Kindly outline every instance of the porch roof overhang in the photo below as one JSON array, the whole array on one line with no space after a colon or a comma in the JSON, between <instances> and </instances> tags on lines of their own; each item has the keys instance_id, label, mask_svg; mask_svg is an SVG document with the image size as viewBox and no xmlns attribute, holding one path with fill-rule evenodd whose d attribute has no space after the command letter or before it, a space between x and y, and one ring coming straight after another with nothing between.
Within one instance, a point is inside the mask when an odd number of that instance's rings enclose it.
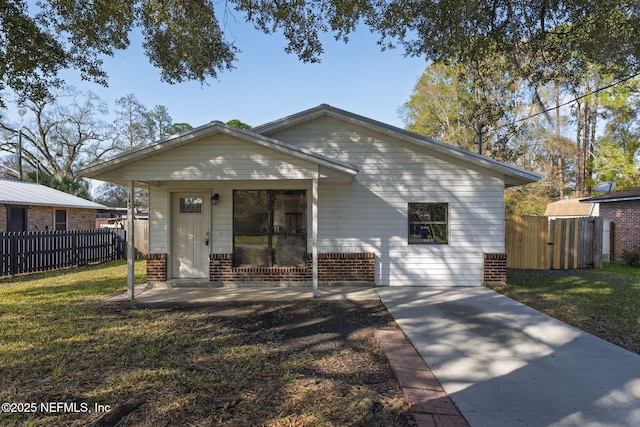
<instances>
[{"instance_id":1,"label":"porch roof overhang","mask_svg":"<svg viewBox=\"0 0 640 427\"><path fill-rule=\"evenodd\" d=\"M344 121L405 141L424 147L448 157L456 159L489 170L502 176L506 188L536 182L541 179L541 175L512 165L500 162L495 160L434 139L429 137L412 132L325 104L316 107L253 128L253 132L265 135L272 135L281 130L324 116L335 118Z\"/></svg>"},{"instance_id":2,"label":"porch roof overhang","mask_svg":"<svg viewBox=\"0 0 640 427\"><path fill-rule=\"evenodd\" d=\"M339 182L350 182L360 170L355 166L339 160L284 143L275 139L246 130L233 127L219 121L215 121L205 125L191 130L185 133L174 135L162 140L125 151L108 159L91 164L78 171L80 176L120 184L125 184L132 180L139 186L157 185L160 180L147 180L129 176L125 172L126 168L161 154L216 135L224 135L254 144L259 147L263 147L274 153L284 154L294 159L302 160L317 168L317 175L320 180ZM196 175L190 180L199 180ZM234 179L230 175L229 179Z\"/></svg>"}]
</instances>

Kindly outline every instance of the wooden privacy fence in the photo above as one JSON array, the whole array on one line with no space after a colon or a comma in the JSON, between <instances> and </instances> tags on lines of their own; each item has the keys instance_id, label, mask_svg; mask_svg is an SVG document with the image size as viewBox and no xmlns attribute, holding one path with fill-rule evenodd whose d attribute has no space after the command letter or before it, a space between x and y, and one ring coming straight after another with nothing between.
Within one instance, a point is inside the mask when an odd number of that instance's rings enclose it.
<instances>
[{"instance_id":1,"label":"wooden privacy fence","mask_svg":"<svg viewBox=\"0 0 640 427\"><path fill-rule=\"evenodd\" d=\"M505 234L505 243L508 268L555 269L598 268L602 267L603 230L603 220L598 217L588 217L557 219L550 220L546 217L532 217L510 216L506 219Z\"/></svg>"},{"instance_id":2,"label":"wooden privacy fence","mask_svg":"<svg viewBox=\"0 0 640 427\"><path fill-rule=\"evenodd\" d=\"M0 233L0 276L14 275L24 273L38 272L118 259L125 259L125 241L111 230L104 229L96 230L49 231L35 232L10 232Z\"/></svg>"}]
</instances>

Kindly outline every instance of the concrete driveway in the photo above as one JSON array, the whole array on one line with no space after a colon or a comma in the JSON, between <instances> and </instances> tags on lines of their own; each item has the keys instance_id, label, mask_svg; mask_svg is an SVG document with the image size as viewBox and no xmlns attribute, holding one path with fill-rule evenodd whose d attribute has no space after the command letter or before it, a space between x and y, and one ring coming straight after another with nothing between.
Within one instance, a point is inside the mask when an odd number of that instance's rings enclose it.
<instances>
[{"instance_id":1,"label":"concrete driveway","mask_svg":"<svg viewBox=\"0 0 640 427\"><path fill-rule=\"evenodd\" d=\"M640 356L563 323L486 288L423 288L389 287L376 289L381 299L472 427L497 426L503 427L528 426L640 426Z\"/></svg>"}]
</instances>

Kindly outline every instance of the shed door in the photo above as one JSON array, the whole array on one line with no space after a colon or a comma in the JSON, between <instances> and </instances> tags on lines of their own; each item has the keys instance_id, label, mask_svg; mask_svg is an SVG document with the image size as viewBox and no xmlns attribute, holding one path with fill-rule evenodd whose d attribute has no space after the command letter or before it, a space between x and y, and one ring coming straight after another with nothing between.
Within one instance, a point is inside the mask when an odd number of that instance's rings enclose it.
<instances>
[{"instance_id":1,"label":"shed door","mask_svg":"<svg viewBox=\"0 0 640 427\"><path fill-rule=\"evenodd\" d=\"M177 279L200 278L208 278L209 268L208 250L209 228L209 207L208 192L182 192L172 194L172 225L171 229L172 243L172 276Z\"/></svg>"}]
</instances>

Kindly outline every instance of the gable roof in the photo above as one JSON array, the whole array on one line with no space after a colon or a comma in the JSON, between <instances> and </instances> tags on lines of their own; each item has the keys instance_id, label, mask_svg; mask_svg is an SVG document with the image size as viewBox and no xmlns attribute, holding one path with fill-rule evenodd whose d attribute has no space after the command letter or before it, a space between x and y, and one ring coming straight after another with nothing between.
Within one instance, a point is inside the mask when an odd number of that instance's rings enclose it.
<instances>
[{"instance_id":1,"label":"gable roof","mask_svg":"<svg viewBox=\"0 0 640 427\"><path fill-rule=\"evenodd\" d=\"M50 206L72 208L101 209L105 209L106 206L74 196L70 194L41 185L34 183L4 180L0 180L0 204L17 205Z\"/></svg>"},{"instance_id":2,"label":"gable roof","mask_svg":"<svg viewBox=\"0 0 640 427\"><path fill-rule=\"evenodd\" d=\"M233 127L219 121L214 121L179 135L175 135L148 145L135 147L113 157L87 166L79 171L79 175L90 178L96 178L108 172L203 138L217 134L229 135L336 171L344 176L353 178L359 171L358 167L336 159L316 153L306 149L287 144L269 136L276 132L324 116L332 117L405 141L441 154L493 172L503 176L505 187L520 185L535 182L540 179L540 175L463 149L449 144L362 116L324 104L248 130ZM111 178L114 183L118 180Z\"/></svg>"},{"instance_id":3,"label":"gable roof","mask_svg":"<svg viewBox=\"0 0 640 427\"><path fill-rule=\"evenodd\" d=\"M640 200L640 187L634 187L636 188L627 189L619 191L613 192L598 196L581 200L581 202L586 203L603 203L612 202L627 201Z\"/></svg>"},{"instance_id":4,"label":"gable roof","mask_svg":"<svg viewBox=\"0 0 640 427\"><path fill-rule=\"evenodd\" d=\"M550 216L554 217L561 216L569 217L590 216L594 214L595 205L592 205L581 203L582 199L572 199L568 200L561 200L547 204L544 216Z\"/></svg>"},{"instance_id":5,"label":"gable roof","mask_svg":"<svg viewBox=\"0 0 640 427\"><path fill-rule=\"evenodd\" d=\"M269 135L281 130L315 119L325 116L341 120L391 136L432 150L441 154L461 160L493 171L504 175L505 186L508 187L536 182L541 178L539 174L477 154L449 144L394 126L324 104L253 128L253 132L265 135Z\"/></svg>"},{"instance_id":6,"label":"gable roof","mask_svg":"<svg viewBox=\"0 0 640 427\"><path fill-rule=\"evenodd\" d=\"M273 150L282 153L331 169L352 177L358 173L359 169L355 166L305 149L292 146L252 131L233 127L219 121L213 121L208 124L195 128L185 133L175 135L148 145L133 148L108 159L91 164L79 171L80 176L92 178L109 171L147 158L166 151L215 134L223 134L235 137Z\"/></svg>"}]
</instances>

